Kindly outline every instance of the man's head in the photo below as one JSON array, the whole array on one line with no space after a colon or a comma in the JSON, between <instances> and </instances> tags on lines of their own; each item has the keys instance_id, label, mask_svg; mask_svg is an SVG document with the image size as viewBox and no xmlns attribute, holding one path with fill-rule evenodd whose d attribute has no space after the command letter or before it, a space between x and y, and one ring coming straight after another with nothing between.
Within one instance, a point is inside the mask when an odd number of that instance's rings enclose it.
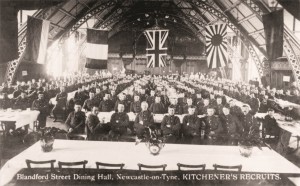
<instances>
[{"instance_id":1,"label":"man's head","mask_svg":"<svg viewBox=\"0 0 300 186\"><path fill-rule=\"evenodd\" d=\"M21 92L20 96L22 97L20 98L25 98L26 97L26 93L25 92Z\"/></svg>"},{"instance_id":2,"label":"man's head","mask_svg":"<svg viewBox=\"0 0 300 186\"><path fill-rule=\"evenodd\" d=\"M214 115L214 111L215 112L214 108L210 107L207 109L207 115L210 116Z\"/></svg>"},{"instance_id":3,"label":"man's head","mask_svg":"<svg viewBox=\"0 0 300 186\"><path fill-rule=\"evenodd\" d=\"M204 99L203 102L205 106L208 106L209 104L209 99Z\"/></svg>"},{"instance_id":4,"label":"man's head","mask_svg":"<svg viewBox=\"0 0 300 186\"><path fill-rule=\"evenodd\" d=\"M140 96L139 95L135 95L134 97L134 101L137 102L140 100Z\"/></svg>"},{"instance_id":5,"label":"man's head","mask_svg":"<svg viewBox=\"0 0 300 186\"><path fill-rule=\"evenodd\" d=\"M147 111L148 107L148 103L144 101L144 102L141 103L142 112L143 111Z\"/></svg>"},{"instance_id":6,"label":"man's head","mask_svg":"<svg viewBox=\"0 0 300 186\"><path fill-rule=\"evenodd\" d=\"M76 113L77 112L81 111L81 107L80 103L75 103L74 109Z\"/></svg>"},{"instance_id":7,"label":"man's head","mask_svg":"<svg viewBox=\"0 0 300 186\"><path fill-rule=\"evenodd\" d=\"M101 91L99 87L97 87L96 90L96 94L99 94Z\"/></svg>"},{"instance_id":8,"label":"man's head","mask_svg":"<svg viewBox=\"0 0 300 186\"><path fill-rule=\"evenodd\" d=\"M173 106L169 106L168 109L168 114L170 115L174 115L175 113L175 107Z\"/></svg>"},{"instance_id":9,"label":"man's head","mask_svg":"<svg viewBox=\"0 0 300 186\"><path fill-rule=\"evenodd\" d=\"M44 96L43 92L39 92L38 95L38 99L40 100L44 98Z\"/></svg>"},{"instance_id":10,"label":"man's head","mask_svg":"<svg viewBox=\"0 0 300 186\"><path fill-rule=\"evenodd\" d=\"M275 113L274 110L275 109L269 108L268 111L268 115L272 117L273 117L274 113Z\"/></svg>"},{"instance_id":11,"label":"man's head","mask_svg":"<svg viewBox=\"0 0 300 186\"><path fill-rule=\"evenodd\" d=\"M249 106L247 105L243 105L242 107L242 111L244 114L245 115L249 113Z\"/></svg>"},{"instance_id":12,"label":"man's head","mask_svg":"<svg viewBox=\"0 0 300 186\"><path fill-rule=\"evenodd\" d=\"M92 99L94 98L95 94L92 92L89 93L89 98Z\"/></svg>"},{"instance_id":13,"label":"man's head","mask_svg":"<svg viewBox=\"0 0 300 186\"><path fill-rule=\"evenodd\" d=\"M96 106L95 105L92 109L92 114L97 115L98 115L99 111L98 107Z\"/></svg>"},{"instance_id":14,"label":"man's head","mask_svg":"<svg viewBox=\"0 0 300 186\"><path fill-rule=\"evenodd\" d=\"M153 90L151 90L150 93L151 96L154 96L155 95L155 91Z\"/></svg>"},{"instance_id":15,"label":"man's head","mask_svg":"<svg viewBox=\"0 0 300 186\"><path fill-rule=\"evenodd\" d=\"M161 101L161 97L160 96L156 96L155 99L155 103L160 103Z\"/></svg>"},{"instance_id":16,"label":"man's head","mask_svg":"<svg viewBox=\"0 0 300 186\"><path fill-rule=\"evenodd\" d=\"M223 110L223 113L225 116L229 114L230 113L230 109L227 107L223 107L222 112Z\"/></svg>"},{"instance_id":17,"label":"man's head","mask_svg":"<svg viewBox=\"0 0 300 186\"><path fill-rule=\"evenodd\" d=\"M187 105L190 106L191 106L193 102L192 98L187 98Z\"/></svg>"},{"instance_id":18,"label":"man's head","mask_svg":"<svg viewBox=\"0 0 300 186\"><path fill-rule=\"evenodd\" d=\"M106 93L104 97L104 100L108 100L110 96L110 94Z\"/></svg>"},{"instance_id":19,"label":"man's head","mask_svg":"<svg viewBox=\"0 0 300 186\"><path fill-rule=\"evenodd\" d=\"M195 113L195 108L197 107L193 106L189 106L188 111L189 115L194 115Z\"/></svg>"},{"instance_id":20,"label":"man's head","mask_svg":"<svg viewBox=\"0 0 300 186\"><path fill-rule=\"evenodd\" d=\"M125 106L124 108L124 104L118 104L118 112L124 112Z\"/></svg>"},{"instance_id":21,"label":"man's head","mask_svg":"<svg viewBox=\"0 0 300 186\"><path fill-rule=\"evenodd\" d=\"M202 98L202 95L199 93L196 94L197 98Z\"/></svg>"}]
</instances>

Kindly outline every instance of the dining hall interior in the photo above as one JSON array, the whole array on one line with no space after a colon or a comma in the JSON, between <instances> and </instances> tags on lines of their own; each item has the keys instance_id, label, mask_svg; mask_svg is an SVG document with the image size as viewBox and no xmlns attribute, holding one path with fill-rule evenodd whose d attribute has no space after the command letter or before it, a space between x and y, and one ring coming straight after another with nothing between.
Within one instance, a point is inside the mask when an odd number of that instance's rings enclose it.
<instances>
[{"instance_id":1,"label":"dining hall interior","mask_svg":"<svg viewBox=\"0 0 300 186\"><path fill-rule=\"evenodd\" d=\"M0 0L0 186L35 185L233 185L300 185L300 13L300 0Z\"/></svg>"}]
</instances>

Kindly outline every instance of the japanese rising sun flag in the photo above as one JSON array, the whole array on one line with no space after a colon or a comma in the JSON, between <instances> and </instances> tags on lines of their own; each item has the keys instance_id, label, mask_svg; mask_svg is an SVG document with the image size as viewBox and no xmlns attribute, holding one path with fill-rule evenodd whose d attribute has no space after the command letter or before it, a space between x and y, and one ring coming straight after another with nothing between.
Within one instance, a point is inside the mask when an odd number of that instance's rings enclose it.
<instances>
[{"instance_id":1,"label":"japanese rising sun flag","mask_svg":"<svg viewBox=\"0 0 300 186\"><path fill-rule=\"evenodd\" d=\"M227 37L226 39L227 33L227 28L226 24L219 24L217 25L211 25L206 27L206 44L207 60L208 68L216 68L226 66L228 60L227 45Z\"/></svg>"}]
</instances>

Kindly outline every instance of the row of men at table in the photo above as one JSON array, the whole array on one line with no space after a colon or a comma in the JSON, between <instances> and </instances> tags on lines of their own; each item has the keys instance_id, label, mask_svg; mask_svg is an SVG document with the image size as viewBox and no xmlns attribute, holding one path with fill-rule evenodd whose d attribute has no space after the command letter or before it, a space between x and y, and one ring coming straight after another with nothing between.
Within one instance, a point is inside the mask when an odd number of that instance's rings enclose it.
<instances>
[{"instance_id":1,"label":"row of men at table","mask_svg":"<svg viewBox=\"0 0 300 186\"><path fill-rule=\"evenodd\" d=\"M162 123L155 123L153 113L149 111L147 102L143 101L141 104L141 111L136 116L135 121L131 123L125 110L125 105L121 103L118 103L116 112L111 115L110 121L107 123L98 118L99 109L97 106L93 106L91 111L86 118L86 113L82 111L81 105L78 103L75 104L75 111L71 112L65 122L68 128L68 132L70 139L73 135L86 133L89 140L98 140L105 136L113 140L117 140L133 132L137 135L137 140L142 140L145 136L148 128L160 131L167 143L208 144L228 144L232 145L237 143L237 138L242 135L249 132L250 129L254 130L258 138L259 136L259 124L254 116L249 112L249 108L246 104L242 108L242 115L239 120L235 115L231 114L229 106L224 106L222 109L222 114L218 115L215 114L215 108L209 106L206 111L206 115L202 118L198 117L196 113L196 106L190 105L188 107L188 113L183 117L183 121L181 122L178 116L175 115L176 109L173 104L168 107L168 113L163 118ZM270 109L264 121L267 130L275 135L279 135L279 129L273 116L274 110Z\"/></svg>"}]
</instances>

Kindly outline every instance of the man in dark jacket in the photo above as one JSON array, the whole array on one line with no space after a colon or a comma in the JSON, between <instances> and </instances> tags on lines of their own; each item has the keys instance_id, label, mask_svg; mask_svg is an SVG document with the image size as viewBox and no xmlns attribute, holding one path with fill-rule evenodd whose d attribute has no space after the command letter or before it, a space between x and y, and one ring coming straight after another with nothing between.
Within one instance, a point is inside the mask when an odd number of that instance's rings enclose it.
<instances>
[{"instance_id":1,"label":"man in dark jacket","mask_svg":"<svg viewBox=\"0 0 300 186\"><path fill-rule=\"evenodd\" d=\"M85 132L85 113L81 111L81 107L80 103L75 103L74 110L74 111L69 114L67 119L65 123L67 125L68 131L68 136L70 137L74 134L84 134Z\"/></svg>"}]
</instances>

